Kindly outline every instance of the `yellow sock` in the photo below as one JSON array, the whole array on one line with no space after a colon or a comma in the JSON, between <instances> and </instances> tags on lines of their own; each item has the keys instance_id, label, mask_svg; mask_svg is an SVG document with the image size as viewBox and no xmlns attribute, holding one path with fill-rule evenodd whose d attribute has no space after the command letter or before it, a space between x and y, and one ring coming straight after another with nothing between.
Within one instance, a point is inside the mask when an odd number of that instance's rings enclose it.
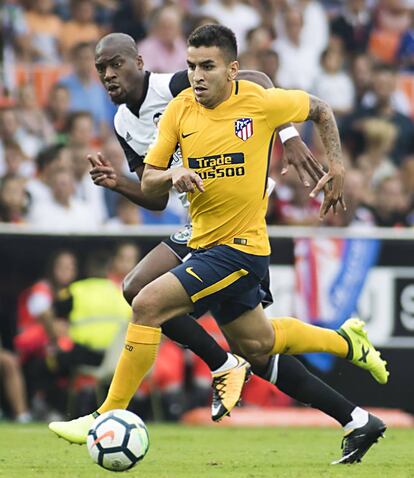
<instances>
[{"instance_id":1,"label":"yellow sock","mask_svg":"<svg viewBox=\"0 0 414 478\"><path fill-rule=\"evenodd\" d=\"M292 355L304 353L326 352L344 358L348 355L348 345L345 339L339 335L336 331L303 323L302 321L289 317L282 317L280 318L274 318L270 319L275 333L275 342L272 350L272 354L283 353Z\"/></svg>"},{"instance_id":2,"label":"yellow sock","mask_svg":"<svg viewBox=\"0 0 414 478\"><path fill-rule=\"evenodd\" d=\"M97 410L100 414L113 409L125 409L128 405L132 397L143 379L152 366L157 355L161 336L161 328L149 327L130 323L127 330L125 346L119 359L108 393L107 397L102 405Z\"/></svg>"}]
</instances>

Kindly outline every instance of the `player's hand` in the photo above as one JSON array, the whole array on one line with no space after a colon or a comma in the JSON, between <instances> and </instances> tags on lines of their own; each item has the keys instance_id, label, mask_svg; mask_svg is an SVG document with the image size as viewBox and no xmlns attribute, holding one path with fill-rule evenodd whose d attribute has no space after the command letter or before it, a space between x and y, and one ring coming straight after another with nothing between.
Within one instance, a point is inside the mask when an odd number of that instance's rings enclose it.
<instances>
[{"instance_id":1,"label":"player's hand","mask_svg":"<svg viewBox=\"0 0 414 478\"><path fill-rule=\"evenodd\" d=\"M110 162L104 158L102 154L99 151L96 156L88 155L87 159L93 168L89 172L94 184L110 189L114 189L118 183L118 176L115 170Z\"/></svg>"},{"instance_id":2,"label":"player's hand","mask_svg":"<svg viewBox=\"0 0 414 478\"><path fill-rule=\"evenodd\" d=\"M194 193L196 189L201 192L204 192L204 187L203 182L199 175L193 171L183 167L179 167L175 168L172 168L172 185L179 193L188 192Z\"/></svg>"},{"instance_id":3,"label":"player's hand","mask_svg":"<svg viewBox=\"0 0 414 478\"><path fill-rule=\"evenodd\" d=\"M281 174L284 175L288 172L289 165L292 165L295 169L301 181L306 187L310 187L310 183L306 176L307 176L316 184L324 176L324 171L322 166L299 136L288 139L282 146L283 147L282 158L282 169Z\"/></svg>"},{"instance_id":4,"label":"player's hand","mask_svg":"<svg viewBox=\"0 0 414 478\"><path fill-rule=\"evenodd\" d=\"M324 199L320 209L320 219L324 218L332 206L332 208L335 215L337 212L337 205L340 204L344 211L346 210L346 206L343 195L345 173L345 169L341 164L336 166L331 166L330 168L318 182L316 186L310 194L310 197L316 197L323 188L324 192Z\"/></svg>"}]
</instances>

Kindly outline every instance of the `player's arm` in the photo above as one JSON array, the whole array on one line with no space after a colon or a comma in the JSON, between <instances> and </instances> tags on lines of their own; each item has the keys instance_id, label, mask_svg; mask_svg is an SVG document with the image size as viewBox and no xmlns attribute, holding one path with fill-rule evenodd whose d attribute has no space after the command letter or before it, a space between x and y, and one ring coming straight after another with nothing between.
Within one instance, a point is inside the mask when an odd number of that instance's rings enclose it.
<instances>
[{"instance_id":1,"label":"player's arm","mask_svg":"<svg viewBox=\"0 0 414 478\"><path fill-rule=\"evenodd\" d=\"M197 188L200 192L204 192L203 180L193 171L184 167L176 167L169 169L170 159L179 143L179 117L182 115L180 110L182 103L173 100L167 107L161 118L159 125L158 134L156 141L150 148L144 162L146 163L142 178L141 184L144 194L151 196L157 196L165 194L174 186L179 193L186 192L193 193Z\"/></svg>"},{"instance_id":2,"label":"player's arm","mask_svg":"<svg viewBox=\"0 0 414 478\"><path fill-rule=\"evenodd\" d=\"M148 197L143 193L140 182L137 182L118 173L108 159L104 158L99 152L96 156L88 155L88 159L92 167L90 171L91 178L95 184L115 191L121 194L137 205L150 210L164 210L168 201L168 194L163 196L153 197ZM135 167L135 172L141 181L144 168L144 164L140 164Z\"/></svg>"},{"instance_id":3,"label":"player's arm","mask_svg":"<svg viewBox=\"0 0 414 478\"><path fill-rule=\"evenodd\" d=\"M327 103L316 97L311 95L310 98L309 113L307 119L313 121L317 128L326 152L329 164L329 169L319 181L311 193L311 197L315 196L324 188L324 200L320 212L321 217L325 216L332 206L335 213L338 201L345 211L346 208L343 196L343 192L345 173L342 156L339 133L333 112L331 108Z\"/></svg>"},{"instance_id":4,"label":"player's arm","mask_svg":"<svg viewBox=\"0 0 414 478\"><path fill-rule=\"evenodd\" d=\"M301 181L307 187L311 186L309 182L306 178L307 175L313 180L315 184L320 180L324 173L323 167L317 160L307 146L302 140L298 132L292 123L287 123L275 128L278 134L282 145L282 169L281 174L286 175L290 164L294 167ZM266 89L274 87L273 83L265 73L253 70L240 70L238 74L237 79L250 81L259 85Z\"/></svg>"}]
</instances>

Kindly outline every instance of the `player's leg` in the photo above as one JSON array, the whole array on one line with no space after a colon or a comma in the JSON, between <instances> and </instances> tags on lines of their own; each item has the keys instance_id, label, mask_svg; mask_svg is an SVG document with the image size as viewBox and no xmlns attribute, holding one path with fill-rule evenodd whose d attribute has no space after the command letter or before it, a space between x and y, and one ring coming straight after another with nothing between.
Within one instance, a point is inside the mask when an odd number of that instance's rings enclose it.
<instances>
[{"instance_id":1,"label":"player's leg","mask_svg":"<svg viewBox=\"0 0 414 478\"><path fill-rule=\"evenodd\" d=\"M369 371L379 383L387 383L389 373L386 369L386 362L382 360L379 353L369 340L366 332L363 328L365 323L355 318L346 320L337 331L321 327L310 325L291 317L280 317L270 319L275 332L275 341L273 352L293 355L302 353L325 352L348 360L355 365ZM262 304L264 308L274 301L270 289L270 280L268 272L260 284L262 296Z\"/></svg>"},{"instance_id":2,"label":"player's leg","mask_svg":"<svg viewBox=\"0 0 414 478\"><path fill-rule=\"evenodd\" d=\"M297 358L289 355L275 355L270 358L267 367L253 370L260 376L276 386L283 392L298 401L317 409L330 416L340 423L344 430L343 450L341 459L334 463L354 463L360 461L369 448L383 435L386 427L380 419L358 407L310 372Z\"/></svg>"},{"instance_id":3,"label":"player's leg","mask_svg":"<svg viewBox=\"0 0 414 478\"><path fill-rule=\"evenodd\" d=\"M170 270L182 263L184 257L190 253L190 249L186 246L188 237L184 234L185 230L180 232L181 236L177 239L175 234L158 245L145 256L126 277L123 284L123 291L125 299L130 303L146 285ZM174 317L161 325L162 332L165 336L189 349L207 363L212 372L220 369L227 370L235 366L237 360L220 347L214 339L192 317L188 316Z\"/></svg>"}]
</instances>

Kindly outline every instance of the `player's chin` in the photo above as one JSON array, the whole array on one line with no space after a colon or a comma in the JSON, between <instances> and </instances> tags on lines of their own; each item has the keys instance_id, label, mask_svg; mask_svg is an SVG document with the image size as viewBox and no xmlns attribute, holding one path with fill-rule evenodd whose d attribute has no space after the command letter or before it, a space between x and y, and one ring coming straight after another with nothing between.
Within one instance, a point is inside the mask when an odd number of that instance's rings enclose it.
<instances>
[{"instance_id":1,"label":"player's chin","mask_svg":"<svg viewBox=\"0 0 414 478\"><path fill-rule=\"evenodd\" d=\"M125 103L126 97L122 92L110 91L108 91L109 96L112 102L117 105Z\"/></svg>"}]
</instances>

